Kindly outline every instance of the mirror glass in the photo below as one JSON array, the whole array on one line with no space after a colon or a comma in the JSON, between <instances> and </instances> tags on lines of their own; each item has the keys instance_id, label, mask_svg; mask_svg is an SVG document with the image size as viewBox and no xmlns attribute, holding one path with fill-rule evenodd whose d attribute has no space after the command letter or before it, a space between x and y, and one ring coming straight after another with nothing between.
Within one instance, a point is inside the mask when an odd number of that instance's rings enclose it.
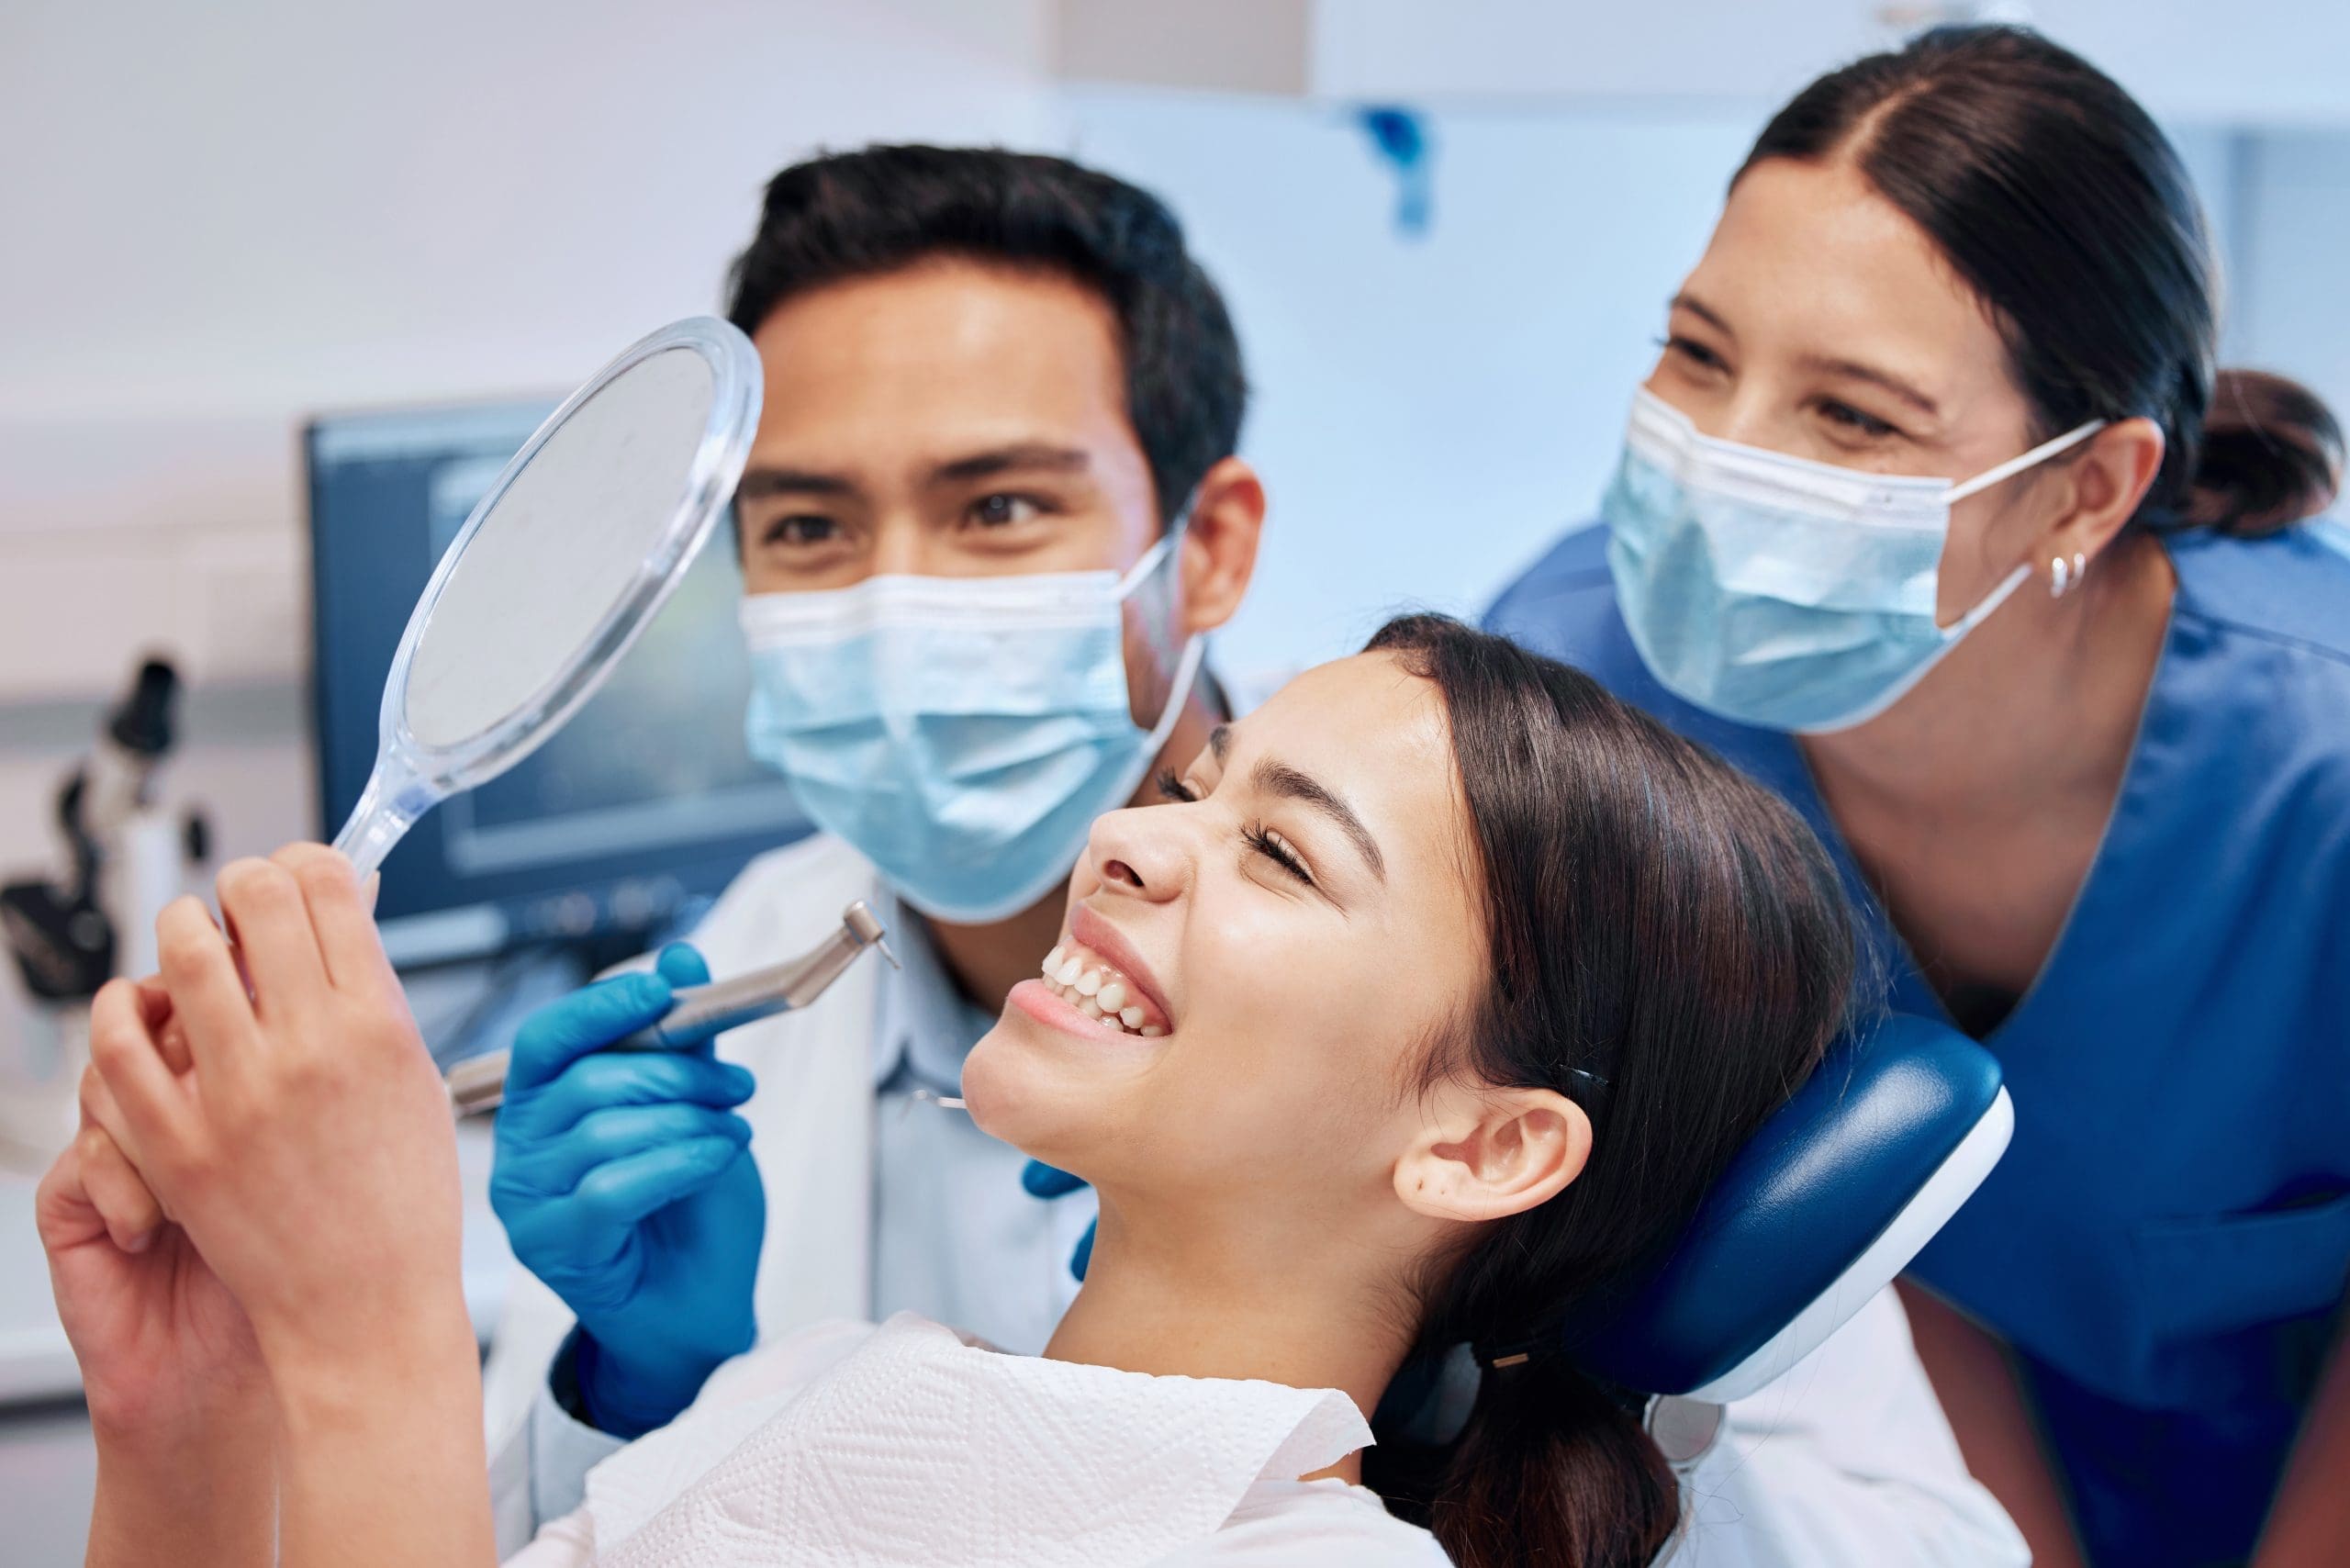
<instances>
[{"instance_id":1,"label":"mirror glass","mask_svg":"<svg viewBox=\"0 0 2350 1568\"><path fill-rule=\"evenodd\" d=\"M544 741L599 685L685 573L731 498L757 422L760 376L755 350L731 324L706 318L679 322L633 344L563 405L498 476L453 540L420 599L386 680L376 768L336 845L370 870L431 804L504 772Z\"/></svg>"},{"instance_id":2,"label":"mirror glass","mask_svg":"<svg viewBox=\"0 0 2350 1568\"><path fill-rule=\"evenodd\" d=\"M408 733L427 748L457 748L520 712L553 682L633 587L648 556L658 549L699 452L715 385L700 354L677 348L633 364L573 411L505 490L445 581L408 669L404 714Z\"/></svg>"}]
</instances>

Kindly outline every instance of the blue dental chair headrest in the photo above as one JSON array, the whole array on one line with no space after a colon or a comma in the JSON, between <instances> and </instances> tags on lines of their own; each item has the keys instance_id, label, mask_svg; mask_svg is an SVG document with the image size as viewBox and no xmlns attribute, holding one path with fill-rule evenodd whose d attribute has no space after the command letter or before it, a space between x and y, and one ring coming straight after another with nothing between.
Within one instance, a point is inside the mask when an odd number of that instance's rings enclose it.
<instances>
[{"instance_id":1,"label":"blue dental chair headrest","mask_svg":"<svg viewBox=\"0 0 2350 1568\"><path fill-rule=\"evenodd\" d=\"M2004 1151L2013 1126L2012 1108L1991 1054L1943 1024L1893 1015L1861 1038L1841 1041L1799 1092L1763 1126L1713 1187L1685 1237L1656 1264L1580 1307L1563 1322L1565 1350L1584 1371L1634 1391L1725 1403L1759 1390L1821 1343L1899 1272L1974 1191Z\"/></svg>"}]
</instances>

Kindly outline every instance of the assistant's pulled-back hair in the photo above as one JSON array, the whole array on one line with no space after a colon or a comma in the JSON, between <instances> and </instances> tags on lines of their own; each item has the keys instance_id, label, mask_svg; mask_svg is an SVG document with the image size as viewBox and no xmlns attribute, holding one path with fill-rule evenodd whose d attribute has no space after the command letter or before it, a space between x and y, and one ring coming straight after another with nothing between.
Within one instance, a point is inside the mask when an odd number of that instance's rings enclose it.
<instances>
[{"instance_id":1,"label":"assistant's pulled-back hair","mask_svg":"<svg viewBox=\"0 0 2350 1568\"><path fill-rule=\"evenodd\" d=\"M946 259L1064 276L1094 292L1112 308L1119 323L1130 420L1149 465L1161 516L1171 518L1210 466L1237 449L1248 394L1238 342L1221 295L1188 252L1181 224L1159 199L1127 183L1061 158L997 150L888 144L820 157L784 168L767 185L758 230L732 269L728 319L749 335L785 302L816 288Z\"/></svg>"},{"instance_id":2,"label":"assistant's pulled-back hair","mask_svg":"<svg viewBox=\"0 0 2350 1568\"><path fill-rule=\"evenodd\" d=\"M1366 1454L1367 1479L1399 1514L1425 1522L1462 1568L1540 1563L1564 1568L1628 1568L1651 1562L1677 1526L1678 1494L1669 1467L1625 1406L1544 1347L1557 1341L1551 1321L1568 1302L1606 1284L1678 1235L1731 1157L1813 1070L1845 1019L1855 967L1853 929L1837 873L1813 834L1770 792L1567 666L1440 616L1394 620L1371 642L1435 686L1445 702L1473 843L1463 846L1491 958L1485 991L1426 1060L1421 1089L1448 1078L1499 1087L1551 1088L1585 1105L1595 1128L1589 1159L1578 1178L1549 1204L1481 1227L1422 1282L1417 1355L1432 1357L1465 1341L1492 1351L1530 1348L1524 1362L1487 1371L1465 1430L1442 1449L1413 1450L1386 1439ZM1576 1070L1606 1080L1604 1098L1586 1097Z\"/></svg>"},{"instance_id":3,"label":"assistant's pulled-back hair","mask_svg":"<svg viewBox=\"0 0 2350 1568\"><path fill-rule=\"evenodd\" d=\"M2167 442L2163 464L2132 524L2157 529L2201 526L2245 536L2276 531L2329 506L2341 484L2344 442L2335 418L2314 394L2282 376L2215 368L2219 286L2203 215L2177 154L2145 111L2116 83L2079 57L2023 28L1978 26L1932 28L1899 50L1866 57L1811 83L1765 126L1740 174L1766 160L1849 158L1881 195L1924 230L1998 322L2015 376L2046 440L2094 419L2152 418Z\"/></svg>"}]
</instances>

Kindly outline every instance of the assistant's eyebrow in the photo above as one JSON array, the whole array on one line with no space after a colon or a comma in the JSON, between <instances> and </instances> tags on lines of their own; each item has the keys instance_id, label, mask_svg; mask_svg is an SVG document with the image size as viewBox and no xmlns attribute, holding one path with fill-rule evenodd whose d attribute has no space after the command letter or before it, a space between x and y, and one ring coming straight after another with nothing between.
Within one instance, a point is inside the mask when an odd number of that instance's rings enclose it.
<instances>
[{"instance_id":1,"label":"assistant's eyebrow","mask_svg":"<svg viewBox=\"0 0 2350 1568\"><path fill-rule=\"evenodd\" d=\"M959 484L1020 471L1080 472L1091 466L1091 455L1081 449L1040 442L1021 442L968 454L938 464L930 470L924 484L933 487Z\"/></svg>"},{"instance_id":2,"label":"assistant's eyebrow","mask_svg":"<svg viewBox=\"0 0 2350 1568\"><path fill-rule=\"evenodd\" d=\"M1874 385L1909 404L1930 418L1941 418L1938 403L1913 384L1884 369L1857 360L1815 354L1804 356L1800 363L1815 372L1858 380ZM1722 315L1694 296L1684 292L1675 295L1670 302L1671 308L1688 311L1734 341L1738 335Z\"/></svg>"},{"instance_id":3,"label":"assistant's eyebrow","mask_svg":"<svg viewBox=\"0 0 2350 1568\"><path fill-rule=\"evenodd\" d=\"M845 476L820 471L770 465L748 468L736 487L737 499L754 499L779 494L800 494L840 496L853 495L856 487Z\"/></svg>"},{"instance_id":4,"label":"assistant's eyebrow","mask_svg":"<svg viewBox=\"0 0 2350 1568\"><path fill-rule=\"evenodd\" d=\"M1828 356L1806 355L1801 363L1818 373L1858 380L1875 386L1911 405L1929 417L1939 419L1941 411L1933 399L1909 383L1891 373L1858 361Z\"/></svg>"},{"instance_id":5,"label":"assistant's eyebrow","mask_svg":"<svg viewBox=\"0 0 2350 1568\"><path fill-rule=\"evenodd\" d=\"M1691 294L1683 292L1675 295L1669 302L1669 308L1683 309L1699 318L1730 339L1735 340L1737 335L1734 330L1719 313Z\"/></svg>"},{"instance_id":6,"label":"assistant's eyebrow","mask_svg":"<svg viewBox=\"0 0 2350 1568\"><path fill-rule=\"evenodd\" d=\"M1270 795L1296 800L1328 818L1348 837L1376 877L1384 880L1383 857L1374 838L1347 802L1318 781L1286 764L1270 757L1260 759L1250 775L1255 789Z\"/></svg>"}]
</instances>

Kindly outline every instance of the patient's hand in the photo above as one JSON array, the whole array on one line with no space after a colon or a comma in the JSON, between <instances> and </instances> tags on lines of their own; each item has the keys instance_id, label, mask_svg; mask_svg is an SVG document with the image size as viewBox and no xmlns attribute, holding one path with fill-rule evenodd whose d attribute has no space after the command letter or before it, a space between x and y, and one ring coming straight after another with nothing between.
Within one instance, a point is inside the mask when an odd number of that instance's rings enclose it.
<instances>
[{"instance_id":1,"label":"patient's hand","mask_svg":"<svg viewBox=\"0 0 2350 1568\"><path fill-rule=\"evenodd\" d=\"M264 1358L345 1367L382 1356L462 1315L460 1209L453 1123L439 1077L420 1040L349 862L319 846L297 845L270 859L232 862L218 878L219 902L236 949L193 898L172 904L158 924L171 1022L185 1031L189 1068L176 1072L159 1033L162 1010L118 1002L92 1035L93 1061L122 1114L140 1174L247 1313Z\"/></svg>"},{"instance_id":2,"label":"patient's hand","mask_svg":"<svg viewBox=\"0 0 2350 1568\"><path fill-rule=\"evenodd\" d=\"M75 1141L53 1164L36 1193L36 1221L48 1258L60 1318L81 1367L85 1398L98 1439L163 1449L204 1437L218 1441L221 1424L265 1421L269 1386L247 1316L183 1231L170 1223L108 1126L120 1121L95 1072L84 1081L83 1124ZM100 993L93 1007L93 1028L140 1027L140 995L126 982L117 982Z\"/></svg>"},{"instance_id":3,"label":"patient's hand","mask_svg":"<svg viewBox=\"0 0 2350 1568\"><path fill-rule=\"evenodd\" d=\"M160 1542L170 1541L174 1561L191 1564L266 1562L273 1550L273 1456L275 1425L269 1382L246 1315L182 1231L171 1224L111 1130L121 1119L95 1072L84 1076L83 1129L42 1180L36 1197L36 1219L50 1265L59 1315L77 1359L101 1459L87 1562L95 1568L151 1562ZM102 991L92 1010L94 1028L151 1027L167 1006L159 989L146 997L126 982Z\"/></svg>"},{"instance_id":4,"label":"patient's hand","mask_svg":"<svg viewBox=\"0 0 2350 1568\"><path fill-rule=\"evenodd\" d=\"M352 1562L355 1542L376 1565L487 1563L494 1558L476 1347L460 1284L460 1198L453 1120L440 1078L417 1035L349 862L319 846L301 846L226 868L218 881L226 937L197 902L185 898L166 909L157 927L170 1022L185 1039L185 1070L176 1069L173 1029L157 1030L163 1013L114 1004L91 1052L144 1182L244 1311L267 1376L277 1439L277 1561L294 1568ZM157 1529L187 1528L196 1501L155 1484L151 1463L123 1491L151 1550ZM265 1561L265 1556L218 1552L202 1562ZM101 1501L110 1498L102 1452Z\"/></svg>"}]
</instances>

